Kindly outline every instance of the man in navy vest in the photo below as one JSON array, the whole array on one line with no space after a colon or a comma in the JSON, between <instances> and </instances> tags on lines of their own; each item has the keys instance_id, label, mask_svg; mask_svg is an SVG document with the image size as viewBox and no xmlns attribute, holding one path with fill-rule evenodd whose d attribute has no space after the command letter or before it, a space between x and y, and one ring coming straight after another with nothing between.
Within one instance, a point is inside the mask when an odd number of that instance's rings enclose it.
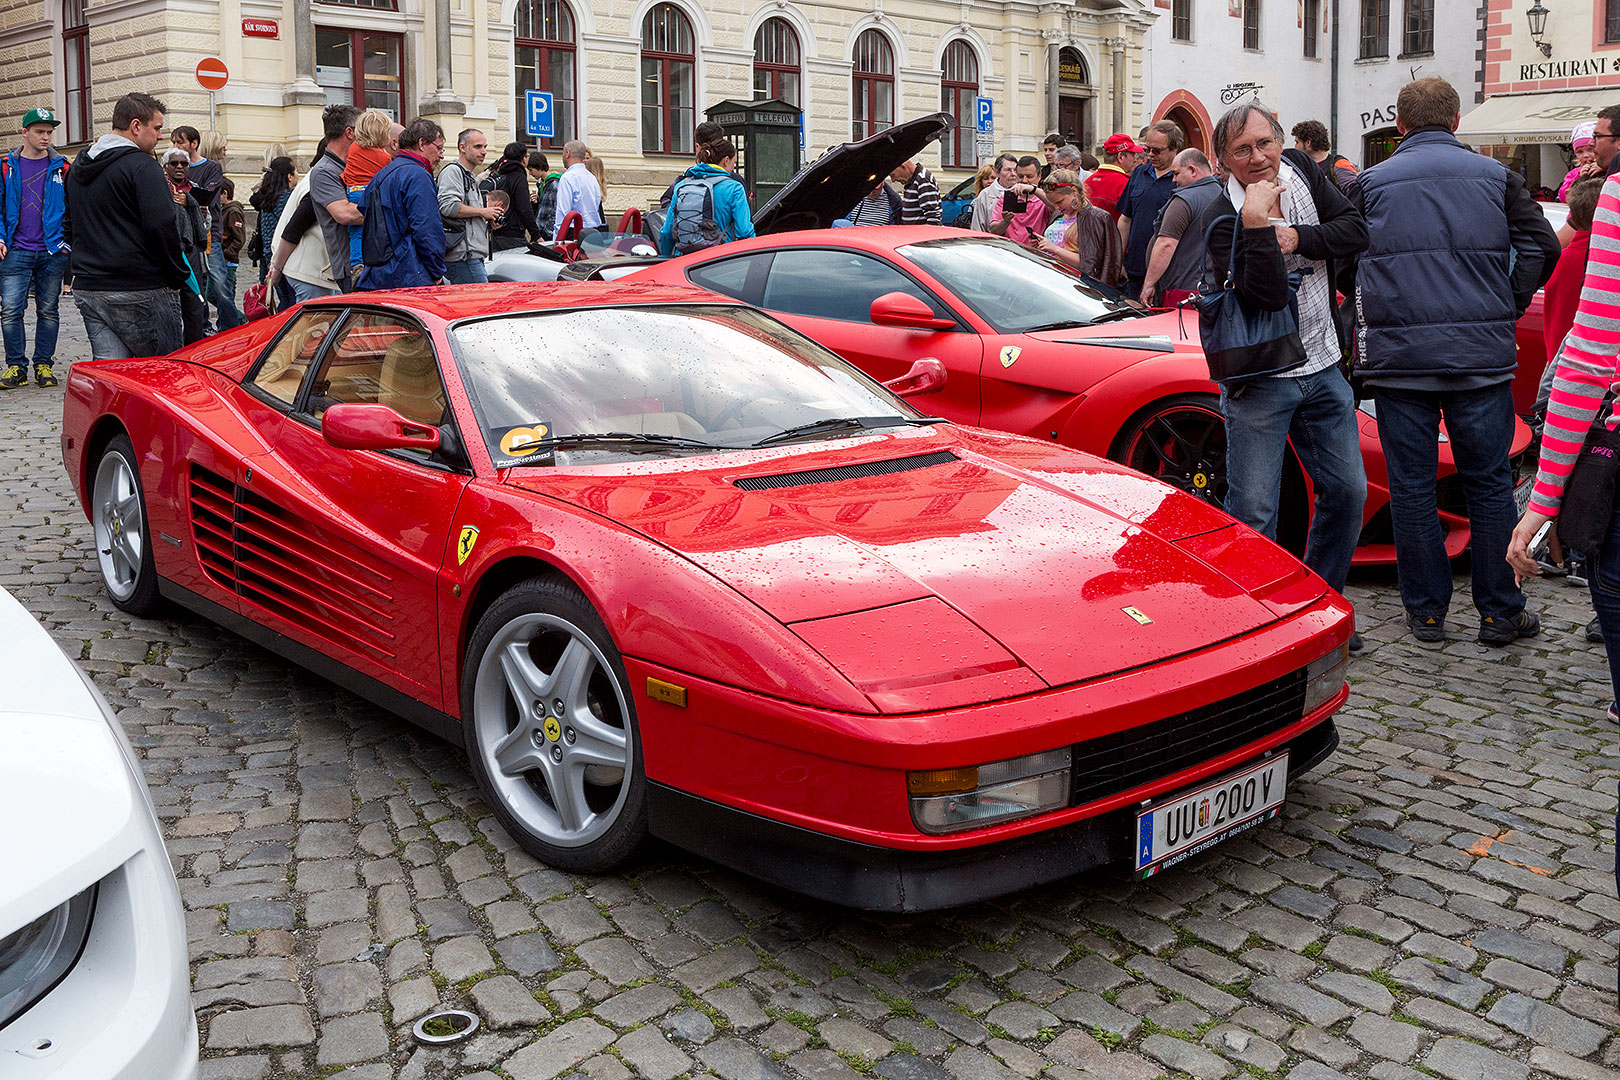
<instances>
[{"instance_id":1,"label":"man in navy vest","mask_svg":"<svg viewBox=\"0 0 1620 1080\"><path fill-rule=\"evenodd\" d=\"M1363 172L1356 195L1367 221L1371 246L1358 263L1355 301L1357 370L1373 398L1387 467L1399 586L1408 624L1418 640L1441 641L1452 592L1452 574L1437 513L1437 447L1442 417L1468 506L1471 528L1473 599L1482 619L1477 640L1499 646L1540 631L1504 557L1516 517L1509 456L1514 427L1512 382L1516 366L1515 323L1550 275L1560 252L1557 239L1520 177L1495 160L1472 152L1453 135L1461 114L1458 93L1445 79L1430 77L1408 83L1396 98L1397 126L1404 139L1389 159Z\"/></svg>"}]
</instances>

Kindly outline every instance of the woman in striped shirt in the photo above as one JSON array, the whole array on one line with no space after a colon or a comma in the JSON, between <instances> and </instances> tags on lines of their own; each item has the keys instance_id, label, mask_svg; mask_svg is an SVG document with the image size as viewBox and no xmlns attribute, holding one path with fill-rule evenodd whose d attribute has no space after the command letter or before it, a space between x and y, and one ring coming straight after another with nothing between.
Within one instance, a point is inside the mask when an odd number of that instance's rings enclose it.
<instances>
[{"instance_id":1,"label":"woman in striped shirt","mask_svg":"<svg viewBox=\"0 0 1620 1080\"><path fill-rule=\"evenodd\" d=\"M1620 175L1606 181L1594 215L1586 272L1574 323L1558 357L1543 434L1538 471L1528 508L1513 532L1507 557L1520 581L1539 572L1528 547L1540 527L1558 516L1567 479L1608 389L1620 390L1620 243ZM1620 513L1615 514L1602 553L1587 553L1591 563L1588 574L1594 604L1605 640L1613 644L1608 651L1612 688L1620 699ZM1605 420L1611 430L1620 427L1620 413L1613 409Z\"/></svg>"}]
</instances>

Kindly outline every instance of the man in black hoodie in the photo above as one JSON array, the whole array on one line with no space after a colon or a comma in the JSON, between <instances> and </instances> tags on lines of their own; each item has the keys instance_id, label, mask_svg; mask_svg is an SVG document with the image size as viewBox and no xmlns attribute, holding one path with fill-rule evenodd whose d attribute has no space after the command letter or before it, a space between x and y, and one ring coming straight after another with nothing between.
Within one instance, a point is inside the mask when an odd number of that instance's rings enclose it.
<instances>
[{"instance_id":1,"label":"man in black hoodie","mask_svg":"<svg viewBox=\"0 0 1620 1080\"><path fill-rule=\"evenodd\" d=\"M118 100L113 111L112 130L80 154L69 171L66 187L74 298L84 320L94 359L167 355L183 345L180 292L188 277L168 182L152 154L162 134L165 105L147 94L131 93Z\"/></svg>"}]
</instances>

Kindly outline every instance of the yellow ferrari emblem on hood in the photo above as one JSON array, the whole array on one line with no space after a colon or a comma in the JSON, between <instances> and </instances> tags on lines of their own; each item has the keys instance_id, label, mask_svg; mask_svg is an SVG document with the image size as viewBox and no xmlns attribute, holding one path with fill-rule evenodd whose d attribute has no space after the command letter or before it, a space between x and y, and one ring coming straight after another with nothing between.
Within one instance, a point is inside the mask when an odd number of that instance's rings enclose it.
<instances>
[{"instance_id":1,"label":"yellow ferrari emblem on hood","mask_svg":"<svg viewBox=\"0 0 1620 1080\"><path fill-rule=\"evenodd\" d=\"M1005 368L1011 367L1018 359L1022 351L1021 347L1015 346L1007 346L1000 349L999 358L1001 365Z\"/></svg>"},{"instance_id":2,"label":"yellow ferrari emblem on hood","mask_svg":"<svg viewBox=\"0 0 1620 1080\"><path fill-rule=\"evenodd\" d=\"M1134 606L1126 606L1121 610L1133 620L1141 625L1150 625L1153 621L1151 618Z\"/></svg>"},{"instance_id":3,"label":"yellow ferrari emblem on hood","mask_svg":"<svg viewBox=\"0 0 1620 1080\"><path fill-rule=\"evenodd\" d=\"M470 555L478 535L478 528L470 526L462 527L459 538L457 550L457 557L458 565L464 565Z\"/></svg>"}]
</instances>

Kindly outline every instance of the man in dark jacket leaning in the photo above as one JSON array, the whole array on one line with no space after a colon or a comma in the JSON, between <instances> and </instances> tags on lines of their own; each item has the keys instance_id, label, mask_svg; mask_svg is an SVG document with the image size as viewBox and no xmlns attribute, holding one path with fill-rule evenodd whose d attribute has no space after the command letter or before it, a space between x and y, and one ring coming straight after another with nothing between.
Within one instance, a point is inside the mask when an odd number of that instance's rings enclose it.
<instances>
[{"instance_id":1,"label":"man in dark jacket leaning","mask_svg":"<svg viewBox=\"0 0 1620 1080\"><path fill-rule=\"evenodd\" d=\"M165 106L143 92L125 95L114 105L111 131L78 155L66 180L67 234L75 302L83 318L94 359L166 355L182 347L180 290L188 279L169 185L153 155L163 127Z\"/></svg>"},{"instance_id":2,"label":"man in dark jacket leaning","mask_svg":"<svg viewBox=\"0 0 1620 1080\"><path fill-rule=\"evenodd\" d=\"M1554 268L1560 251L1556 236L1519 176L1493 159L1470 152L1453 134L1460 117L1459 95L1445 79L1430 77L1408 83L1397 96L1397 128L1405 137L1391 157L1361 174L1358 197L1367 220L1371 243L1356 272L1356 368L1373 397L1388 471L1399 586L1408 624L1420 641L1442 640L1453 580L1437 512L1437 442L1442 416L1468 507L1471 528L1473 599L1482 619L1477 640L1499 646L1540 631L1504 557L1516 517L1509 457L1514 425L1512 382L1516 366L1515 323Z\"/></svg>"},{"instance_id":3,"label":"man in dark jacket leaning","mask_svg":"<svg viewBox=\"0 0 1620 1080\"><path fill-rule=\"evenodd\" d=\"M1210 203L1196 226L1207 238L1205 282L1224 282L1236 240L1234 286L1249 303L1262 310L1279 311L1290 305L1289 273L1304 275L1298 291L1299 330L1305 361L1291 370L1221 388L1221 405L1227 428L1227 512L1269 537L1276 539L1283 468L1290 440L1314 488L1315 498L1304 562L1335 589L1342 591L1362 526L1366 489L1353 396L1339 367L1343 351L1334 284L1367 243L1365 221L1306 155L1283 148L1284 132L1271 112L1256 100L1230 109L1214 127L1213 144L1229 175L1224 195ZM1352 636L1351 651L1360 649L1360 636Z\"/></svg>"},{"instance_id":4,"label":"man in dark jacket leaning","mask_svg":"<svg viewBox=\"0 0 1620 1080\"><path fill-rule=\"evenodd\" d=\"M390 251L387 262L373 263L368 252L367 268L361 288L369 290L424 286L440 283L445 278L445 238L433 171L444 154L445 134L438 124L422 117L411 121L399 135L399 153L393 161L375 174L367 188L366 206L379 208Z\"/></svg>"}]
</instances>

